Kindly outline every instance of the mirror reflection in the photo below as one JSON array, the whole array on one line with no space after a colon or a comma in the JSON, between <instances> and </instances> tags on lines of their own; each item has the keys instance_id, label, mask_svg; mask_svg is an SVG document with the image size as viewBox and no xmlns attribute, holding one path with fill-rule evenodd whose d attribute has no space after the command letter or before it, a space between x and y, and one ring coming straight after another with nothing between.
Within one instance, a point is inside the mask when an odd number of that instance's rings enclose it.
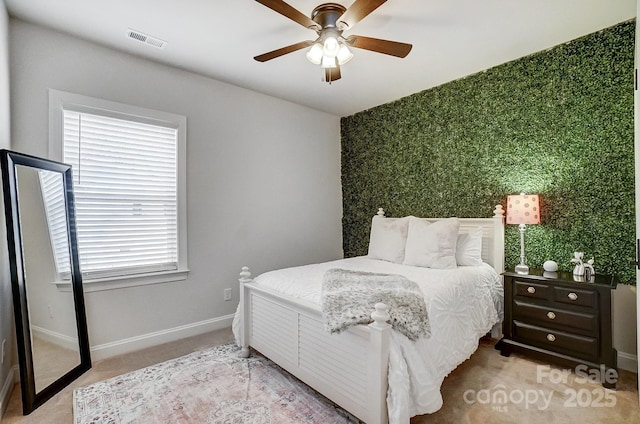
<instances>
[{"instance_id":1,"label":"mirror reflection","mask_svg":"<svg viewBox=\"0 0 640 424\"><path fill-rule=\"evenodd\" d=\"M20 224L23 252L33 360L35 391L38 393L72 369L80 364L80 356L75 316L74 302L71 292L61 292L54 283L63 279L70 279L69 251L66 228L66 214L62 176L60 173L17 165L16 172Z\"/></svg>"}]
</instances>

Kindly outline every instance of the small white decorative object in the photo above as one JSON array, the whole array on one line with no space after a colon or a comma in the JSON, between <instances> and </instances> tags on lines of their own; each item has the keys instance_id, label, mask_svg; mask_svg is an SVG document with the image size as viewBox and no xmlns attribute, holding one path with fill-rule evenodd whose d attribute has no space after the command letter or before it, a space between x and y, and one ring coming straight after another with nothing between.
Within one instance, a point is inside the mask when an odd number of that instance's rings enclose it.
<instances>
[{"instance_id":1,"label":"small white decorative object","mask_svg":"<svg viewBox=\"0 0 640 424\"><path fill-rule=\"evenodd\" d=\"M543 269L548 272L556 272L558 269L558 264L554 261L550 260L546 260L543 265Z\"/></svg>"},{"instance_id":2,"label":"small white decorative object","mask_svg":"<svg viewBox=\"0 0 640 424\"><path fill-rule=\"evenodd\" d=\"M592 258L588 260L586 264L584 264L585 270L585 278L589 281L594 278L595 278L595 271L593 266L594 262L594 258Z\"/></svg>"},{"instance_id":3,"label":"small white decorative object","mask_svg":"<svg viewBox=\"0 0 640 424\"><path fill-rule=\"evenodd\" d=\"M583 276L585 272L585 267L583 263L584 252L574 252L574 257L569 261L572 263L576 264L573 271L573 275L578 276Z\"/></svg>"}]
</instances>

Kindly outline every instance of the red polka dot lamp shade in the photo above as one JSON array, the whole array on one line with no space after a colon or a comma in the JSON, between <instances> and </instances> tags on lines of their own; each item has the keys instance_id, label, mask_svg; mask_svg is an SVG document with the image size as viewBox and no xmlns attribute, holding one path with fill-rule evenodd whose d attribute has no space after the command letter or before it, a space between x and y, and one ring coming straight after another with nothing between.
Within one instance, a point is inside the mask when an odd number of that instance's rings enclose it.
<instances>
[{"instance_id":1,"label":"red polka dot lamp shade","mask_svg":"<svg viewBox=\"0 0 640 424\"><path fill-rule=\"evenodd\" d=\"M507 224L540 224L539 196L536 194L527 195L521 194L519 195L511 195L507 196L507 215L506 220Z\"/></svg>"}]
</instances>

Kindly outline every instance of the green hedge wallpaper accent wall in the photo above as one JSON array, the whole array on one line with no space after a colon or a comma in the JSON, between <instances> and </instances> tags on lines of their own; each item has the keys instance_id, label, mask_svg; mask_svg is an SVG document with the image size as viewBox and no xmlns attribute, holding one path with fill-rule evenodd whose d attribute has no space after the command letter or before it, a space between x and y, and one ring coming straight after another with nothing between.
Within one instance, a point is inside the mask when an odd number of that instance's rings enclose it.
<instances>
[{"instance_id":1,"label":"green hedge wallpaper accent wall","mask_svg":"<svg viewBox=\"0 0 640 424\"><path fill-rule=\"evenodd\" d=\"M528 227L526 235L526 254L529 266L539 268L546 259L555 260L563 270L573 269L569 261L575 251L584 251L586 258L594 257L596 273L617 273L623 283L635 284L635 271L627 264L634 255L635 233L634 178L634 20L450 83L341 119L344 253L346 257L367 254L371 218L382 206L389 216L491 216L495 204L506 206L506 195L523 192L540 194L542 224ZM519 263L519 233L516 225L506 225L506 267Z\"/></svg>"}]
</instances>

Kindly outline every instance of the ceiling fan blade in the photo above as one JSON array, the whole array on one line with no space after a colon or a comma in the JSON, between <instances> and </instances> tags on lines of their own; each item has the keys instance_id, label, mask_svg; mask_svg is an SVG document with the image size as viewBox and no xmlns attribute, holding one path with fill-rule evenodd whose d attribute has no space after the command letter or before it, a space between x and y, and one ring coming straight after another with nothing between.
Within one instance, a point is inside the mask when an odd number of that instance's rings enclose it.
<instances>
[{"instance_id":1,"label":"ceiling fan blade","mask_svg":"<svg viewBox=\"0 0 640 424\"><path fill-rule=\"evenodd\" d=\"M337 80L341 78L340 66L337 66L333 68L325 68L325 81L329 83L330 83Z\"/></svg>"},{"instance_id":2,"label":"ceiling fan blade","mask_svg":"<svg viewBox=\"0 0 640 424\"><path fill-rule=\"evenodd\" d=\"M255 61L264 62L298 50L311 46L315 42L311 41L304 41L291 45L259 55L254 57Z\"/></svg>"},{"instance_id":3,"label":"ceiling fan blade","mask_svg":"<svg viewBox=\"0 0 640 424\"><path fill-rule=\"evenodd\" d=\"M269 8L294 21L307 28L317 30L321 29L319 25L310 18L299 11L293 7L281 0L255 0L258 2Z\"/></svg>"},{"instance_id":4,"label":"ceiling fan blade","mask_svg":"<svg viewBox=\"0 0 640 424\"><path fill-rule=\"evenodd\" d=\"M412 48L411 44L380 39L354 35L347 38L346 41L348 45L354 47L403 58L408 55Z\"/></svg>"},{"instance_id":5,"label":"ceiling fan blade","mask_svg":"<svg viewBox=\"0 0 640 424\"><path fill-rule=\"evenodd\" d=\"M356 0L344 13L343 15L338 18L337 23L340 30L345 30L353 28L357 23L367 16L381 5L388 0Z\"/></svg>"}]
</instances>

